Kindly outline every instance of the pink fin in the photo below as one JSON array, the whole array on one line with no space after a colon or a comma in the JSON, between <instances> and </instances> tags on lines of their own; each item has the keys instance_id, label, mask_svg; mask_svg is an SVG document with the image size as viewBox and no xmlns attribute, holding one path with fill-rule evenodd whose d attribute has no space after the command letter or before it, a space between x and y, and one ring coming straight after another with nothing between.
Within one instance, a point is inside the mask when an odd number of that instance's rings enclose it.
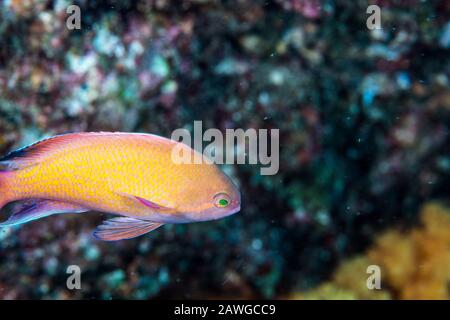
<instances>
[{"instance_id":1,"label":"pink fin","mask_svg":"<svg viewBox=\"0 0 450 320\"><path fill-rule=\"evenodd\" d=\"M164 213L174 212L175 210L172 208L167 207L156 203L138 196L131 195L124 193L120 192L119 194L129 199L130 199L137 204L143 205L151 209L155 212L159 212Z\"/></svg>"},{"instance_id":2,"label":"pink fin","mask_svg":"<svg viewBox=\"0 0 450 320\"><path fill-rule=\"evenodd\" d=\"M164 142L166 138L160 138L158 140L156 136L146 134L110 132L81 132L79 133L71 133L63 134L44 139L12 152L0 159L0 171L10 171L17 170L39 164L44 159L49 156L54 152L70 146L76 143L89 144L89 140L101 137L116 139L124 139L132 137L143 137L147 138L152 137L155 141L160 141Z\"/></svg>"},{"instance_id":3,"label":"pink fin","mask_svg":"<svg viewBox=\"0 0 450 320\"><path fill-rule=\"evenodd\" d=\"M98 226L94 232L94 235L97 239L105 241L114 241L134 238L154 230L163 225L162 223L154 223L154 222L127 217L119 217L104 221L100 226Z\"/></svg>"},{"instance_id":4,"label":"pink fin","mask_svg":"<svg viewBox=\"0 0 450 320\"><path fill-rule=\"evenodd\" d=\"M43 156L59 146L64 143L67 143L70 134L66 134L64 135L60 135L44 139L36 142L32 144L11 152L7 155L0 159L0 170L6 171L11 170L16 170L27 167L37 164L42 157Z\"/></svg>"},{"instance_id":5,"label":"pink fin","mask_svg":"<svg viewBox=\"0 0 450 320\"><path fill-rule=\"evenodd\" d=\"M152 209L159 210L166 210L170 208L164 207L162 206L150 201L140 197L136 196L135 197L139 202Z\"/></svg>"},{"instance_id":6,"label":"pink fin","mask_svg":"<svg viewBox=\"0 0 450 320\"><path fill-rule=\"evenodd\" d=\"M22 205L19 209L11 215L7 221L0 223L0 227L6 227L26 223L38 219L46 217L51 215L65 213L79 213L88 211L89 210L78 205L62 202L50 200L41 199L37 199L28 201Z\"/></svg>"}]
</instances>

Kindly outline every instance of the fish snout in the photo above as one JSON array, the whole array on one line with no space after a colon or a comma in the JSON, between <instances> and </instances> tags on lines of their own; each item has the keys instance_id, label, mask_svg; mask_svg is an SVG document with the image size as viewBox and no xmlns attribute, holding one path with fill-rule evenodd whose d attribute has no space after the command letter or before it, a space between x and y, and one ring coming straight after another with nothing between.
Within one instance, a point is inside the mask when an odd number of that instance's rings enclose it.
<instances>
[{"instance_id":1,"label":"fish snout","mask_svg":"<svg viewBox=\"0 0 450 320\"><path fill-rule=\"evenodd\" d=\"M232 201L229 209L229 213L226 215L228 216L236 213L240 211L241 209L241 204L240 200L241 199Z\"/></svg>"},{"instance_id":2,"label":"fish snout","mask_svg":"<svg viewBox=\"0 0 450 320\"><path fill-rule=\"evenodd\" d=\"M198 216L196 218L197 221L201 221L216 220L230 216L240 211L241 207L240 201L236 200L231 202L230 205L225 208L211 208L203 212Z\"/></svg>"},{"instance_id":3,"label":"fish snout","mask_svg":"<svg viewBox=\"0 0 450 320\"><path fill-rule=\"evenodd\" d=\"M217 215L215 219L217 219L227 217L237 213L241 210L241 206L240 199L235 199L237 200L233 200L227 208L219 209L218 210Z\"/></svg>"}]
</instances>

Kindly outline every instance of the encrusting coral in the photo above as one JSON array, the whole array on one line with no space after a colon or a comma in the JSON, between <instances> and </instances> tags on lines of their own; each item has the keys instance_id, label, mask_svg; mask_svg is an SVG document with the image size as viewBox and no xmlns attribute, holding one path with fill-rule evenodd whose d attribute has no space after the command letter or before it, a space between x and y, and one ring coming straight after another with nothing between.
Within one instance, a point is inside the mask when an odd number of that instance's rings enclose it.
<instances>
[{"instance_id":1,"label":"encrusting coral","mask_svg":"<svg viewBox=\"0 0 450 320\"><path fill-rule=\"evenodd\" d=\"M450 277L450 210L437 203L430 203L423 207L419 226L407 232L402 232L396 229L389 230L380 235L366 254L352 258L341 265L332 276L331 280L310 291L303 293L295 294L290 298L297 299L409 299L415 300L424 299L450 299L449 289ZM379 265L381 272L381 289L369 290L366 285L367 279L370 275L366 272L368 265Z\"/></svg>"},{"instance_id":2,"label":"encrusting coral","mask_svg":"<svg viewBox=\"0 0 450 320\"><path fill-rule=\"evenodd\" d=\"M295 294L290 298L295 299L300 299L315 300L319 299L330 300L344 300L367 299L387 300L391 298L390 292L383 289L379 290L369 290L366 285L368 274L366 273L367 267L373 263L365 256L357 256L343 263L334 273L331 280L320 285L316 288L310 291L303 293Z\"/></svg>"},{"instance_id":3,"label":"encrusting coral","mask_svg":"<svg viewBox=\"0 0 450 320\"><path fill-rule=\"evenodd\" d=\"M375 246L369 251L368 256L384 270L384 277L399 299L450 299L448 287L450 280L450 217L449 210L436 203L424 206L421 216L421 226L404 235L391 231L381 236L376 242Z\"/></svg>"}]
</instances>

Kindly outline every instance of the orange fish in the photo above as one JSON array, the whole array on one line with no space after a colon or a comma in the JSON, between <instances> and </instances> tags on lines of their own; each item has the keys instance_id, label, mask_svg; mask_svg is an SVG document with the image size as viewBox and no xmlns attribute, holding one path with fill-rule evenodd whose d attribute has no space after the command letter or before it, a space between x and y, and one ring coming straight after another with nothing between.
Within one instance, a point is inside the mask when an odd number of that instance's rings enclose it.
<instances>
[{"instance_id":1,"label":"orange fish","mask_svg":"<svg viewBox=\"0 0 450 320\"><path fill-rule=\"evenodd\" d=\"M214 165L204 161L200 164L180 164L173 161L172 152L174 147L195 156L204 156L185 145L175 141L154 135L134 133L77 133L61 135L40 141L30 146L12 152L0 160L0 209L9 202L23 200L23 205L4 222L0 223L0 227L16 225L59 213L80 213L93 210L121 216L104 221L94 232L95 237L102 240L110 241L133 238L151 231L166 223L185 223L218 219L240 211L240 193L231 180Z\"/></svg>"}]
</instances>

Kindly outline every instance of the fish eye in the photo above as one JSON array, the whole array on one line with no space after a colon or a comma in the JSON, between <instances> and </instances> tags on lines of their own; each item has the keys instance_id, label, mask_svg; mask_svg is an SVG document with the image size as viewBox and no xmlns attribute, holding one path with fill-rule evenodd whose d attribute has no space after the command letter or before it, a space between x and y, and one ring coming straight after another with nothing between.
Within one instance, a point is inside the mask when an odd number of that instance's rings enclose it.
<instances>
[{"instance_id":1,"label":"fish eye","mask_svg":"<svg viewBox=\"0 0 450 320\"><path fill-rule=\"evenodd\" d=\"M214 196L214 205L219 208L224 208L228 206L230 204L231 200L229 196L225 193L219 193Z\"/></svg>"}]
</instances>

